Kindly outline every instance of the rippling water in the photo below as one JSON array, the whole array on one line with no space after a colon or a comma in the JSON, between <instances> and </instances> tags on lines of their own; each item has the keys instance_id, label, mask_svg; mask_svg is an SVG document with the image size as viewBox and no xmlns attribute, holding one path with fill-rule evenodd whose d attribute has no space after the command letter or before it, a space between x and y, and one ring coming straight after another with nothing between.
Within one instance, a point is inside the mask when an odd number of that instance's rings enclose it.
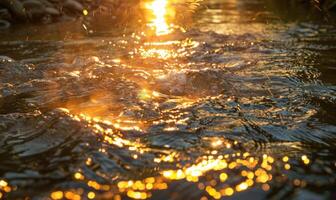
<instances>
[{"instance_id":1,"label":"rippling water","mask_svg":"<svg viewBox=\"0 0 336 200\"><path fill-rule=\"evenodd\" d=\"M0 197L7 199L95 199L221 199L331 199L335 198L336 166L336 101L336 27L334 21L324 19L320 16L310 15L281 1L243 0L211 0L202 2L194 14L189 12L191 4L181 5L172 1L159 0L142 6L148 16L144 18L148 26L124 26L104 23L105 31L94 31L99 28L91 21L92 34L87 35L81 31L79 21L45 26L16 27L0 35Z\"/></svg>"}]
</instances>

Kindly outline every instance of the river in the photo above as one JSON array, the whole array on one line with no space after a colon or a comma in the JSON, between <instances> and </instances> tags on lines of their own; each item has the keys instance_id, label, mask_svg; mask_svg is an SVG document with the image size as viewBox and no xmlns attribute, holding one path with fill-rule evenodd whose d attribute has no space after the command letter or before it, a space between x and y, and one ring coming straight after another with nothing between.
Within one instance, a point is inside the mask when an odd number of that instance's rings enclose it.
<instances>
[{"instance_id":1,"label":"river","mask_svg":"<svg viewBox=\"0 0 336 200\"><path fill-rule=\"evenodd\" d=\"M85 21L65 22L48 25L17 25L0 33L0 198L9 199L202 199L334 199L336 182L336 24L333 16L326 16L322 13L310 11L308 7L294 5L278 0L208 0L197 3L178 3L172 0L157 0L140 3L141 18L130 17L123 20L102 20L98 17Z\"/></svg>"}]
</instances>

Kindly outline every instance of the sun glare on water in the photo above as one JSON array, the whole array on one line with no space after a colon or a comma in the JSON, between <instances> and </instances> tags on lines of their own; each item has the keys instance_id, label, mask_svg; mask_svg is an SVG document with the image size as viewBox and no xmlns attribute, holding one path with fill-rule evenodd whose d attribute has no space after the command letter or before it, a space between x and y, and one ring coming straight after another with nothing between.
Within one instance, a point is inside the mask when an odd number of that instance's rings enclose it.
<instances>
[{"instance_id":1,"label":"sun glare on water","mask_svg":"<svg viewBox=\"0 0 336 200\"><path fill-rule=\"evenodd\" d=\"M157 35L165 35L170 33L171 31L170 26L168 23L166 18L169 13L168 6L168 0L155 0L147 4L147 9L148 9L152 12L154 19L152 20L151 21L149 25L154 28L155 28L156 34Z\"/></svg>"}]
</instances>

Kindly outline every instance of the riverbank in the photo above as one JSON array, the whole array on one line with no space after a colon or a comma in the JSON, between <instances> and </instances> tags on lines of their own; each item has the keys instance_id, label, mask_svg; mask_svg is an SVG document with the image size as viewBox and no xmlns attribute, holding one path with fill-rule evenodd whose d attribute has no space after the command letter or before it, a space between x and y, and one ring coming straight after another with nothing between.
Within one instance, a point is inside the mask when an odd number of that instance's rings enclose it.
<instances>
[{"instance_id":1,"label":"riverbank","mask_svg":"<svg viewBox=\"0 0 336 200\"><path fill-rule=\"evenodd\" d=\"M54 22L74 20L90 14L92 12L98 12L105 13L109 12L111 15L115 14L119 14L119 12L126 12L133 6L138 4L139 0L124 1L118 0L64 0L60 1L56 0L0 0L0 29L5 29L9 28L12 24L25 23L50 24Z\"/></svg>"},{"instance_id":2,"label":"riverbank","mask_svg":"<svg viewBox=\"0 0 336 200\"><path fill-rule=\"evenodd\" d=\"M90 20L93 16L96 18L100 16L99 21L112 20L123 24L131 19L137 19L142 17L134 16L140 8L140 0L131 0L127 1L117 0L41 0L0 0L0 30L6 29L10 28L13 24L21 24L29 23L40 24L48 24L56 22L65 21L78 20L86 16ZM336 11L336 0L317 0L313 1L307 0L297 0L299 1L294 1L295 7L303 7L307 6L312 8L311 10L316 10L323 13L334 12ZM183 1L193 6L194 3L198 4L199 0L191 0L187 1Z\"/></svg>"},{"instance_id":3,"label":"riverbank","mask_svg":"<svg viewBox=\"0 0 336 200\"><path fill-rule=\"evenodd\" d=\"M41 23L46 24L58 21L75 19L81 16L90 10L98 7L98 1L76 0L66 0L62 1L48 0L26 0L22 1L16 0L2 0L0 3L0 28L10 28L11 24L22 23Z\"/></svg>"}]
</instances>

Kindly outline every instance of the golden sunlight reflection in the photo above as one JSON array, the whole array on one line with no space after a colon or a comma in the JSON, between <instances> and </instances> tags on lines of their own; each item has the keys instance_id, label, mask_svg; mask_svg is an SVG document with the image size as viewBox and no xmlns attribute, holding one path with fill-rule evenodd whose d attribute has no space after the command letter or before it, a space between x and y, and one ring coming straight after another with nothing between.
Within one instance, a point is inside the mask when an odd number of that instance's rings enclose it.
<instances>
[{"instance_id":1,"label":"golden sunlight reflection","mask_svg":"<svg viewBox=\"0 0 336 200\"><path fill-rule=\"evenodd\" d=\"M168 34L172 32L171 27L168 23L167 20L167 16L172 14L172 12L168 7L168 0L154 0L146 5L146 8L149 9L153 16L153 19L151 19L149 25L155 29L156 35L164 35Z\"/></svg>"},{"instance_id":2,"label":"golden sunlight reflection","mask_svg":"<svg viewBox=\"0 0 336 200\"><path fill-rule=\"evenodd\" d=\"M174 59L180 57L184 57L189 56L193 53L195 48L196 48L201 44L197 41L195 41L189 38L187 38L187 39L179 41L178 40L168 41L152 42L148 42L144 43L144 45L137 49L134 53L138 52L142 58L155 58L164 60L169 59Z\"/></svg>"},{"instance_id":3,"label":"golden sunlight reflection","mask_svg":"<svg viewBox=\"0 0 336 200\"><path fill-rule=\"evenodd\" d=\"M0 179L0 199L2 199L6 193L8 193L12 191L13 190L11 186L9 186L8 182L2 179Z\"/></svg>"},{"instance_id":4,"label":"golden sunlight reflection","mask_svg":"<svg viewBox=\"0 0 336 200\"><path fill-rule=\"evenodd\" d=\"M130 179L126 176L120 175L110 184L100 183L86 176L80 169L74 173L72 177L76 181L85 183L90 189L87 191L74 189L66 191L57 190L50 193L51 199L82 199L83 195L87 199L103 198L114 199L121 199L126 196L132 199L147 199L152 197L154 191L165 190L169 188L170 183L177 181L183 181L190 184L196 184L198 189L211 198L217 199L247 190L252 187L256 186L265 191L270 190L269 182L273 180L273 174L276 164L280 164L283 170L290 170L290 160L289 156L284 156L278 160L270 155L254 156L248 152L235 151L236 146L240 144L236 141L230 141L220 137L204 137L202 140L211 147L192 162L185 163L185 155L181 152L170 149L165 150L153 149L149 146L140 140L133 140L126 139L121 131L112 127L108 127L114 123L108 121L90 117L82 114L78 115L72 114L64 108L63 110L72 118L88 124L87 126L92 129L93 133L103 138L103 143L120 148L127 148L130 152L129 158L135 160L148 159L148 155L152 155L153 162L164 164L180 163L175 166L165 167L161 168L153 174L149 174L137 179ZM157 95L155 93L148 90L143 90L140 95L145 100ZM6 181L0 179L0 192L7 192L11 189ZM305 165L312 164L307 155L301 155L301 159ZM85 162L88 167L96 165L94 160L88 157ZM294 184L299 185L306 184L303 180L295 179ZM100 149L100 152L105 153L107 152L106 146Z\"/></svg>"}]
</instances>

